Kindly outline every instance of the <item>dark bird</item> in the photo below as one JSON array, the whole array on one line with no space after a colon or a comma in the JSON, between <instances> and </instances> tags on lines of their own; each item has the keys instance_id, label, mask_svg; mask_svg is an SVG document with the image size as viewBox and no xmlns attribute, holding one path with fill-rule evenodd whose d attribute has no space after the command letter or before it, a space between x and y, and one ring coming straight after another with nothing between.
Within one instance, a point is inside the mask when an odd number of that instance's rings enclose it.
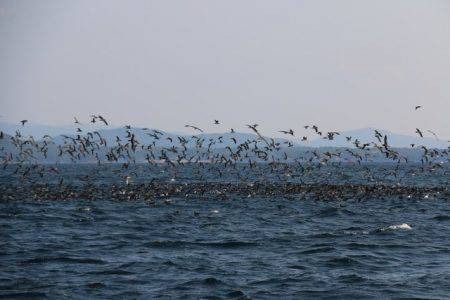
<instances>
[{"instance_id":1,"label":"dark bird","mask_svg":"<svg viewBox=\"0 0 450 300\"><path fill-rule=\"evenodd\" d=\"M419 135L419 136L423 138L423 134L417 127L415 132Z\"/></svg>"},{"instance_id":2,"label":"dark bird","mask_svg":"<svg viewBox=\"0 0 450 300\"><path fill-rule=\"evenodd\" d=\"M335 135L340 135L340 133L338 132L328 132L327 135L326 139L327 137L329 140L333 140Z\"/></svg>"},{"instance_id":3,"label":"dark bird","mask_svg":"<svg viewBox=\"0 0 450 300\"><path fill-rule=\"evenodd\" d=\"M417 106L415 106L415 110L417 110L421 108L423 106L419 105Z\"/></svg>"},{"instance_id":4,"label":"dark bird","mask_svg":"<svg viewBox=\"0 0 450 300\"><path fill-rule=\"evenodd\" d=\"M107 126L109 125L105 118L100 115L98 115L98 117L100 120L101 121Z\"/></svg>"},{"instance_id":5,"label":"dark bird","mask_svg":"<svg viewBox=\"0 0 450 300\"><path fill-rule=\"evenodd\" d=\"M291 129L290 129L287 131L283 130L279 131L280 133L287 134L294 136L294 131Z\"/></svg>"},{"instance_id":6,"label":"dark bird","mask_svg":"<svg viewBox=\"0 0 450 300\"><path fill-rule=\"evenodd\" d=\"M214 120L214 124L217 125L219 125L219 123L220 125L219 120Z\"/></svg>"},{"instance_id":7,"label":"dark bird","mask_svg":"<svg viewBox=\"0 0 450 300\"><path fill-rule=\"evenodd\" d=\"M26 122L27 124L28 120L21 120L20 122L22 125L23 127L25 124Z\"/></svg>"}]
</instances>

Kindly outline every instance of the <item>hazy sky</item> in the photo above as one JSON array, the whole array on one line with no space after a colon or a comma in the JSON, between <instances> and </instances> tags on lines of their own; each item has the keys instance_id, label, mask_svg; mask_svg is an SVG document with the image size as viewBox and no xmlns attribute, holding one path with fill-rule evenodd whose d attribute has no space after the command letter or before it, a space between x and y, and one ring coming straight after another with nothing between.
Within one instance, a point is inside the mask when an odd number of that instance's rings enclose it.
<instances>
[{"instance_id":1,"label":"hazy sky","mask_svg":"<svg viewBox=\"0 0 450 300\"><path fill-rule=\"evenodd\" d=\"M104 115L116 125L130 124L180 131L187 122L215 131L223 131L230 127L240 130L247 123L259 123L266 133L289 128L299 129L304 124L315 123L324 128L342 130L371 126L414 135L415 128L430 129L450 139L450 1L417 0L291 1L240 0L144 1L2 1L0 5L0 98L2 121L17 122L24 118L44 124L70 124L74 115L85 121L91 113ZM220 127L213 127L213 119L219 119L225 124ZM423 105L423 110L415 112L414 105Z\"/></svg>"}]
</instances>

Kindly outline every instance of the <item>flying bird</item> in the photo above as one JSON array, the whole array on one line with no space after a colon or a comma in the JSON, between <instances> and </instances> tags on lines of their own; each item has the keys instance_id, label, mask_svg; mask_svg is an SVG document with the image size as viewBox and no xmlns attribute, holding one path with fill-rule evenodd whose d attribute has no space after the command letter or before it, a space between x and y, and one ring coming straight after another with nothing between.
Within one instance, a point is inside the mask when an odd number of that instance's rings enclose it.
<instances>
[{"instance_id":1,"label":"flying bird","mask_svg":"<svg viewBox=\"0 0 450 300\"><path fill-rule=\"evenodd\" d=\"M423 134L417 127L415 132L419 135L419 136L423 138Z\"/></svg>"},{"instance_id":2,"label":"flying bird","mask_svg":"<svg viewBox=\"0 0 450 300\"><path fill-rule=\"evenodd\" d=\"M436 133L430 130L426 130L433 135L436 139L436 140L440 140L439 139Z\"/></svg>"},{"instance_id":3,"label":"flying bird","mask_svg":"<svg viewBox=\"0 0 450 300\"><path fill-rule=\"evenodd\" d=\"M105 118L100 115L98 115L98 117L107 127L109 125Z\"/></svg>"},{"instance_id":4,"label":"flying bird","mask_svg":"<svg viewBox=\"0 0 450 300\"><path fill-rule=\"evenodd\" d=\"M289 131L283 130L279 131L280 133L287 134L294 136L294 131L291 129L287 130Z\"/></svg>"},{"instance_id":5,"label":"flying bird","mask_svg":"<svg viewBox=\"0 0 450 300\"><path fill-rule=\"evenodd\" d=\"M185 125L185 127L194 129L195 130L202 132L204 132L202 129L196 126L190 125Z\"/></svg>"}]
</instances>

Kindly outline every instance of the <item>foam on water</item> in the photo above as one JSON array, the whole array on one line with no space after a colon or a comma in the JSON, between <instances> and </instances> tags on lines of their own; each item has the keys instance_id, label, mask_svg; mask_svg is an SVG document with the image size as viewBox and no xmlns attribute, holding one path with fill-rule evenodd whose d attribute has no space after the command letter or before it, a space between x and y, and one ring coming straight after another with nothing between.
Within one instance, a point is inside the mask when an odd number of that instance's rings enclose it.
<instances>
[{"instance_id":1,"label":"foam on water","mask_svg":"<svg viewBox=\"0 0 450 300\"><path fill-rule=\"evenodd\" d=\"M392 225L388 227L387 228L387 229L394 230L412 230L412 227L409 225L405 223L401 223L403 224Z\"/></svg>"}]
</instances>

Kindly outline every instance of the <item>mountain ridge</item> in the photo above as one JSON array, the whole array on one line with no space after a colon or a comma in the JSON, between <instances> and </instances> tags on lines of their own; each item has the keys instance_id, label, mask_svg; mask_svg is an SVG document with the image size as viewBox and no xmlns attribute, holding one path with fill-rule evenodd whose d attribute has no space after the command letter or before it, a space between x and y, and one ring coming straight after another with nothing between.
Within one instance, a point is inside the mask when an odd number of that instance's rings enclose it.
<instances>
[{"instance_id":1,"label":"mountain ridge","mask_svg":"<svg viewBox=\"0 0 450 300\"><path fill-rule=\"evenodd\" d=\"M447 140L427 136L428 132L424 131L424 138L402 134L398 134L384 129L378 129L371 127L366 127L357 129L342 131L339 135L335 135L333 140L325 139L321 137L310 138L306 141L301 141L300 137L264 137L268 139L273 138L276 143L285 144L292 142L295 146L316 148L341 147L354 148L352 142L347 141L346 137L352 137L353 142L356 138L362 143L371 143L378 142L373 131L377 130L383 135L387 135L389 143L392 147L401 148L410 148L411 144L424 146L430 148L446 149L450 144ZM51 136L57 144L63 142L63 135L74 137L78 134L85 135L89 132L97 131L109 142L115 142L117 136L122 140L126 140L126 131L125 127L121 127L93 126L89 125L79 126L73 125L55 126L31 123L27 123L25 126L12 124L5 122L0 122L0 130L9 135L14 135L17 130L24 136L32 135L37 140L41 140L46 133ZM220 136L223 141L222 146L228 145L232 146L235 142L230 139L235 138L237 144L256 138L256 134L244 132L219 132L209 133L205 132L179 133L179 134L163 130L138 127L131 127L130 131L135 134L137 139L149 143L152 139L151 135L156 130L164 134L159 139L159 146L167 146L171 145L170 140L176 140L179 136L189 140L188 146L193 144L192 137L202 138L206 140L212 139L217 140ZM76 132L78 127L82 128L82 132Z\"/></svg>"}]
</instances>

